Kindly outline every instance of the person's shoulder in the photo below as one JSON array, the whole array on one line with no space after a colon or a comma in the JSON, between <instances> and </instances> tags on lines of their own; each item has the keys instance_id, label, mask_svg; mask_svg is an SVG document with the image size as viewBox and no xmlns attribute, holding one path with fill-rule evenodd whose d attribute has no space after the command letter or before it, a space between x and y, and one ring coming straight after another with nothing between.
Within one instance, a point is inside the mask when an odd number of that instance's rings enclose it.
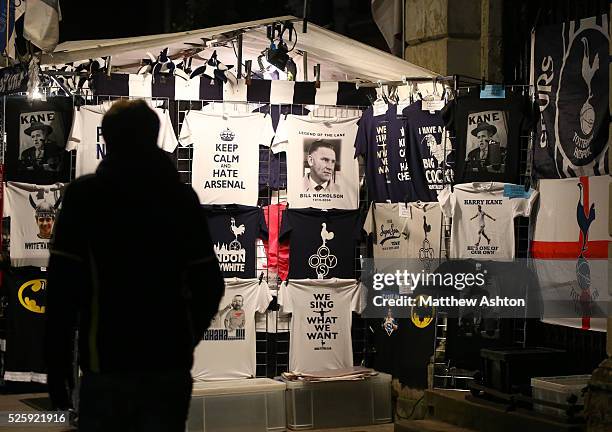
<instances>
[{"instance_id":1,"label":"person's shoulder","mask_svg":"<svg viewBox=\"0 0 612 432\"><path fill-rule=\"evenodd\" d=\"M78 177L67 184L66 189L67 193L69 191L74 194L80 192L88 192L92 189L97 186L98 182L95 174L89 174Z\"/></svg>"},{"instance_id":2,"label":"person's shoulder","mask_svg":"<svg viewBox=\"0 0 612 432\"><path fill-rule=\"evenodd\" d=\"M45 152L48 152L57 153L61 150L59 146L53 141L48 141L44 144L44 148Z\"/></svg>"},{"instance_id":3,"label":"person's shoulder","mask_svg":"<svg viewBox=\"0 0 612 432\"><path fill-rule=\"evenodd\" d=\"M24 156L28 156L35 153L35 148L34 146L30 146L21 152L21 155Z\"/></svg>"}]
</instances>

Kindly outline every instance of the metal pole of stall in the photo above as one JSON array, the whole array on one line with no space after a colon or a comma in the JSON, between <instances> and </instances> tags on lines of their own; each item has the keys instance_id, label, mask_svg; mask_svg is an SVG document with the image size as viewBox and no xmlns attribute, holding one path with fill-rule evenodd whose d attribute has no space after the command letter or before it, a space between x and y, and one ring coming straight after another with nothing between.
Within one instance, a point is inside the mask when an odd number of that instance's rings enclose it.
<instances>
[{"instance_id":1,"label":"metal pole of stall","mask_svg":"<svg viewBox=\"0 0 612 432\"><path fill-rule=\"evenodd\" d=\"M243 48L243 35L242 33L237 36L237 42L238 46L237 51L237 63L238 61L237 70L237 78L240 79L242 78L242 70Z\"/></svg>"}]
</instances>

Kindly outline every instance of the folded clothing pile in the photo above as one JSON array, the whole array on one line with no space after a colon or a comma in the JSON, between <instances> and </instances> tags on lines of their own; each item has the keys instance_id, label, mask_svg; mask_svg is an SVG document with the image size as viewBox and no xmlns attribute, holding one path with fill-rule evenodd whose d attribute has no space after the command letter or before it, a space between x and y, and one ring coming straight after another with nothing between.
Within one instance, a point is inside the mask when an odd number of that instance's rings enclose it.
<instances>
[{"instance_id":1,"label":"folded clothing pile","mask_svg":"<svg viewBox=\"0 0 612 432\"><path fill-rule=\"evenodd\" d=\"M287 381L321 382L328 381L354 381L361 380L378 374L378 372L372 369L358 366L355 366L350 368L336 369L318 371L304 372L286 372L282 373L282 378Z\"/></svg>"}]
</instances>

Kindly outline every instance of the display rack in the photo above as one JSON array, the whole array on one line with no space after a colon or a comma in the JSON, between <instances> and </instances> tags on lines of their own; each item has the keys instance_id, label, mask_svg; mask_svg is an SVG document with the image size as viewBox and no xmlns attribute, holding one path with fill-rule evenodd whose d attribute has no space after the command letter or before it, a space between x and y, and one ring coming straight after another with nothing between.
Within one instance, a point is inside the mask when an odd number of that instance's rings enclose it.
<instances>
[{"instance_id":1,"label":"display rack","mask_svg":"<svg viewBox=\"0 0 612 432\"><path fill-rule=\"evenodd\" d=\"M467 389L467 382L474 379L472 375L461 372L457 373L453 365L453 359L446 358L445 347L447 340L447 315L443 313L436 313L436 333L434 343L434 363L433 384L435 388ZM519 162L520 178L519 185L531 184L531 158L530 154L534 137L533 127L529 132L520 135L520 147ZM527 258L529 243L529 217L517 217L514 221L515 251L516 258ZM525 348L527 337L527 317L510 319L510 337L512 345ZM473 78L458 76L454 93L455 97L461 97L476 86L482 86L482 80L477 84L470 83L480 81ZM533 101L535 96L533 86L527 85L504 85L504 89L517 92ZM450 220L445 220L443 233L446 237L442 244L450 244Z\"/></svg>"}]
</instances>

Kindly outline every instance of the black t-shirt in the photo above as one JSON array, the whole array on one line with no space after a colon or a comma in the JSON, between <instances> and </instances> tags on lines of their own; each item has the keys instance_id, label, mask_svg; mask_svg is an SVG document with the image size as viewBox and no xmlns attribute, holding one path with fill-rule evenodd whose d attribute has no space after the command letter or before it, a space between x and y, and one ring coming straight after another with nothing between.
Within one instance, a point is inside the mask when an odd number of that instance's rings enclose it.
<instances>
[{"instance_id":1,"label":"black t-shirt","mask_svg":"<svg viewBox=\"0 0 612 432\"><path fill-rule=\"evenodd\" d=\"M404 109L403 114L405 121L406 136L408 143L406 157L409 165L415 197L414 199L429 202L437 200L437 192L443 189L445 185L453 183L453 171L452 166L454 158L450 141L445 141L445 126L441 111L430 112L422 110L422 101L419 100Z\"/></svg>"},{"instance_id":2,"label":"black t-shirt","mask_svg":"<svg viewBox=\"0 0 612 432\"><path fill-rule=\"evenodd\" d=\"M311 209L288 209L283 216L279 240L289 239L289 279L322 278L355 278L358 261L355 255L356 242L360 239L361 222L358 210L323 210Z\"/></svg>"},{"instance_id":3,"label":"black t-shirt","mask_svg":"<svg viewBox=\"0 0 612 432\"><path fill-rule=\"evenodd\" d=\"M530 112L532 112L528 98L507 89L505 98L493 99L480 99L479 88L474 88L466 95L457 98L448 103L442 112L447 127L455 138L456 159L455 172L455 183L479 181L492 181L512 183L519 183L519 163L521 134L531 126Z\"/></svg>"},{"instance_id":4,"label":"black t-shirt","mask_svg":"<svg viewBox=\"0 0 612 432\"><path fill-rule=\"evenodd\" d=\"M370 107L364 111L359 122L359 126L355 142L355 157L362 155L365 160L365 168L369 199L378 202L392 201L392 202L417 200L413 194L411 176L406 158L406 143L403 118L398 114L396 105L390 104L384 114L374 116L374 108Z\"/></svg>"},{"instance_id":5,"label":"black t-shirt","mask_svg":"<svg viewBox=\"0 0 612 432\"><path fill-rule=\"evenodd\" d=\"M438 311L448 312L447 325L446 359L451 361L451 366L472 370L480 368L480 348L493 348L511 345L514 341L513 318L535 317L540 316L541 306L541 295L537 278L524 262L504 262L485 260L481 261L469 260L453 260L442 263L433 273L450 274L474 274L481 273L485 275L486 284L481 287L467 287L462 290L458 290L452 287L436 286L418 286L414 293L442 297L454 297L458 299L481 298L484 294L489 298L502 297L527 299L526 308L512 307L507 308L499 307L461 307L438 308Z\"/></svg>"},{"instance_id":6,"label":"black t-shirt","mask_svg":"<svg viewBox=\"0 0 612 432\"><path fill-rule=\"evenodd\" d=\"M49 184L69 181L70 169L70 154L65 151L67 138L72 124L73 110L72 99L68 97L49 97L46 101L38 100L30 100L21 96L13 96L6 99L6 117L5 121L7 137L6 163L6 180L37 184Z\"/></svg>"},{"instance_id":7,"label":"black t-shirt","mask_svg":"<svg viewBox=\"0 0 612 432\"><path fill-rule=\"evenodd\" d=\"M213 245L224 277L252 278L256 276L256 260L257 256L256 243L257 238L267 239L268 233L262 208L238 205L213 205L203 207L206 215Z\"/></svg>"},{"instance_id":8,"label":"black t-shirt","mask_svg":"<svg viewBox=\"0 0 612 432\"><path fill-rule=\"evenodd\" d=\"M36 267L22 267L13 269L5 274L6 276L4 286L9 297L8 314L8 322L5 361L5 377L6 381L46 382L46 369L43 354L43 339L45 332L45 316L47 275Z\"/></svg>"},{"instance_id":9,"label":"black t-shirt","mask_svg":"<svg viewBox=\"0 0 612 432\"><path fill-rule=\"evenodd\" d=\"M259 145L259 187L268 187L274 190L286 189L287 185L287 161L286 152L273 153L268 146ZM300 106L294 105L265 105L253 111L270 115L274 131L276 131L282 116L285 120L288 114L300 115L307 115L310 111Z\"/></svg>"},{"instance_id":10,"label":"black t-shirt","mask_svg":"<svg viewBox=\"0 0 612 432\"><path fill-rule=\"evenodd\" d=\"M434 350L435 320L430 317L426 322L419 322L419 327L409 318L394 319L395 318L374 319L370 327L374 329L374 342L376 350L373 367L377 370L388 373L399 380L404 385L414 388L422 389L427 388L427 367Z\"/></svg>"}]
</instances>

